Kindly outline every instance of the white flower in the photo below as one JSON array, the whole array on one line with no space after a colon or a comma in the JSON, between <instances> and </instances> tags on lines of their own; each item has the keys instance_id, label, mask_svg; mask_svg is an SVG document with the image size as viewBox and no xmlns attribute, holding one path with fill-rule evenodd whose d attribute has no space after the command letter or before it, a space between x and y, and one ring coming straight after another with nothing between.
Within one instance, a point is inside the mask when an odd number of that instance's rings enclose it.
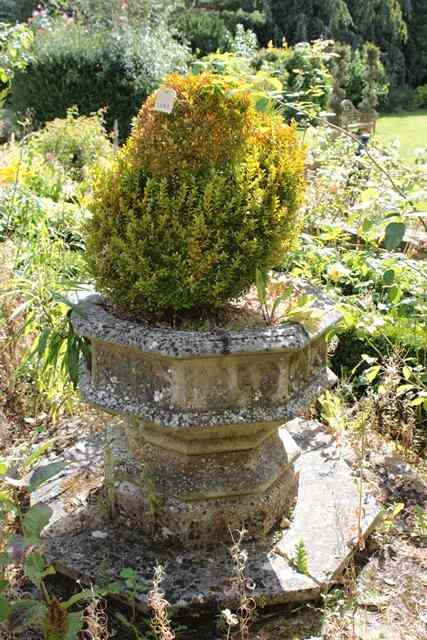
<instances>
[{"instance_id":1,"label":"white flower","mask_svg":"<svg viewBox=\"0 0 427 640\"><path fill-rule=\"evenodd\" d=\"M226 609L221 612L221 614L225 621L228 626L231 627L237 626L239 624L239 620L237 616L238 615L233 614L229 609Z\"/></svg>"}]
</instances>

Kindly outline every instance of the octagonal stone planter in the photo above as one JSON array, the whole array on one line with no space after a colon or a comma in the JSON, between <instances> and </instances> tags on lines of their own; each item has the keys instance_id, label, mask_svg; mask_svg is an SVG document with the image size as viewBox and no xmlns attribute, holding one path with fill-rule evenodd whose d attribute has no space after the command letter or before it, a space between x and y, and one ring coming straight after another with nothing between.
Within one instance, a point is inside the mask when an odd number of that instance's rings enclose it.
<instances>
[{"instance_id":1,"label":"octagonal stone planter","mask_svg":"<svg viewBox=\"0 0 427 640\"><path fill-rule=\"evenodd\" d=\"M196 546L215 541L230 542L230 530L245 526L252 538L264 537L280 521L296 494L298 477L293 465L300 452L290 436L279 434L279 426L301 413L317 396L334 383L336 377L327 369L325 332L340 319L330 300L316 292L317 305L322 313L317 330L310 334L300 325L292 323L239 331L186 331L160 328L117 318L108 311L105 302L100 296L92 295L81 301L72 317L74 330L91 342L92 368L81 373L80 389L87 402L106 411L129 415L124 440L114 458L112 483L115 507L129 522L150 535L162 532L182 546Z\"/></svg>"}]
</instances>

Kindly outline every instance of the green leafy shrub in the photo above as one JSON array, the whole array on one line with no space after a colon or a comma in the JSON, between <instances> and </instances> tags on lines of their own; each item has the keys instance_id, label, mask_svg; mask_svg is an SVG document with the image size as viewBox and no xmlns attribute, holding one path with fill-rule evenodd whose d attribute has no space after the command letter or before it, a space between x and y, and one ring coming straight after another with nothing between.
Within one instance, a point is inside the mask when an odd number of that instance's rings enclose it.
<instances>
[{"instance_id":1,"label":"green leafy shrub","mask_svg":"<svg viewBox=\"0 0 427 640\"><path fill-rule=\"evenodd\" d=\"M339 71L341 85L345 92L346 97L352 101L355 106L360 106L368 111L374 109L379 103L384 104L387 100L389 89L385 68L381 61L379 48L372 43L368 42L360 48L352 50L349 46L340 44L335 46L335 50L341 58L342 67Z\"/></svg>"},{"instance_id":2,"label":"green leafy shrub","mask_svg":"<svg viewBox=\"0 0 427 640\"><path fill-rule=\"evenodd\" d=\"M184 70L187 51L185 47L175 42L166 27L159 25L157 29L140 26L138 30L127 26L111 33L106 31L92 31L76 24L67 25L56 24L51 30L36 32L32 52L34 57L27 68L16 73L12 85L12 103L16 111L22 116L30 112L36 126L65 115L68 109L75 105L82 115L88 115L106 107L105 120L110 130L117 118L121 136L125 137L129 131L131 119L136 113L141 103L164 75L174 70ZM162 56L157 55L161 49Z\"/></svg>"},{"instance_id":3,"label":"green leafy shrub","mask_svg":"<svg viewBox=\"0 0 427 640\"><path fill-rule=\"evenodd\" d=\"M292 47L275 48L271 46L260 50L253 61L256 68L269 73L279 79L282 83L284 88L282 98L282 103L285 114L291 117L294 116L299 107L318 112L327 107L332 88L332 76L328 68L327 63L332 55L329 41L316 41L310 44L302 42Z\"/></svg>"},{"instance_id":4,"label":"green leafy shrub","mask_svg":"<svg viewBox=\"0 0 427 640\"><path fill-rule=\"evenodd\" d=\"M416 110L422 106L422 99L416 90L408 86L400 86L392 89L386 99L381 102L381 105L384 110L392 112L407 111L412 111Z\"/></svg>"},{"instance_id":5,"label":"green leafy shrub","mask_svg":"<svg viewBox=\"0 0 427 640\"><path fill-rule=\"evenodd\" d=\"M31 31L27 26L22 24L12 25L0 22L0 109L9 93L11 81L16 70L24 70L30 59L29 50L31 46L33 35Z\"/></svg>"},{"instance_id":6,"label":"green leafy shrub","mask_svg":"<svg viewBox=\"0 0 427 640\"><path fill-rule=\"evenodd\" d=\"M178 18L178 28L189 41L193 51L206 54L218 51L227 51L231 40L231 34L221 17L216 14L207 14L200 12L188 12Z\"/></svg>"},{"instance_id":7,"label":"green leafy shrub","mask_svg":"<svg viewBox=\"0 0 427 640\"><path fill-rule=\"evenodd\" d=\"M417 87L415 91L416 95L419 100L419 106L422 107L426 107L427 105L427 84L425 84Z\"/></svg>"},{"instance_id":8,"label":"green leafy shrub","mask_svg":"<svg viewBox=\"0 0 427 640\"><path fill-rule=\"evenodd\" d=\"M2 0L0 7L0 21L10 22L8 23L22 22L28 19L39 2L36 0Z\"/></svg>"},{"instance_id":9,"label":"green leafy shrub","mask_svg":"<svg viewBox=\"0 0 427 640\"><path fill-rule=\"evenodd\" d=\"M303 150L297 139L295 130L283 124L279 116L267 115L256 110L251 95L236 82L207 73L191 76L170 76L165 83L176 91L177 99L172 114L154 111L155 95L149 98L138 115L131 137L113 168L100 174L97 180L92 208L93 216L86 229L88 263L99 290L109 296L115 304L136 312L151 311L173 313L177 311L215 308L236 297L255 282L257 268L267 270L279 262L297 233L300 225L298 212L303 190Z\"/></svg>"},{"instance_id":10,"label":"green leafy shrub","mask_svg":"<svg viewBox=\"0 0 427 640\"><path fill-rule=\"evenodd\" d=\"M112 154L113 148L104 128L102 114L100 113L89 116L79 116L77 109L69 109L65 119L56 119L46 124L44 128L30 138L27 148L31 156L40 156L44 163L52 165L59 165L69 177L78 181L82 180L87 172L99 161L107 159Z\"/></svg>"}]
</instances>

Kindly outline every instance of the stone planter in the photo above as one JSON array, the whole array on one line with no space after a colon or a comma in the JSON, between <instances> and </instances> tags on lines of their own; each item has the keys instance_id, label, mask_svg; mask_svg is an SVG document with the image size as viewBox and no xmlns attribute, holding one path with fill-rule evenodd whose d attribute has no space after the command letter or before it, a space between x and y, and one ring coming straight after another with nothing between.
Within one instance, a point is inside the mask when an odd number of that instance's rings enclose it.
<instances>
[{"instance_id":1,"label":"stone planter","mask_svg":"<svg viewBox=\"0 0 427 640\"><path fill-rule=\"evenodd\" d=\"M118 319L106 310L102 297L92 295L80 302L71 319L76 332L91 341L92 369L81 374L80 389L87 402L108 412L124 414L129 417L123 438L114 456L112 485L116 510L125 516L128 522L150 536L163 535L181 545L190 547L218 541L230 542L230 530L244 525L253 539L261 538L278 525L296 495L298 477L293 464L300 451L290 436L278 427L301 413L323 391L336 380L327 368L325 333L340 318L331 302L318 294L317 304L323 313L317 330L310 334L300 325L290 324L240 331L183 331L159 328Z\"/></svg>"},{"instance_id":2,"label":"stone planter","mask_svg":"<svg viewBox=\"0 0 427 640\"><path fill-rule=\"evenodd\" d=\"M336 379L326 367L325 333L340 317L329 300L307 287L308 292L316 294L322 318L317 331L308 334L301 325L287 324L255 330L202 332L168 330L120 320L107 311L102 298L92 295L80 301L71 319L76 331L90 340L92 347L92 368L82 372L80 383L82 394L90 403L106 411L128 417L111 420L107 430L84 431L66 450L67 469L33 493L33 501L48 505L54 514L44 532L44 547L47 559L57 570L87 585L119 580L124 567L132 568L145 588L135 595L135 607L146 613L150 605L147 596L156 562L167 568L163 587L174 614L194 615L239 606L239 591L229 550L233 529L245 526L248 532L244 539L248 574L256 585L251 595L259 606L319 598L339 578L359 541L371 532L380 511L373 498L362 493L343 451L323 425L300 417L290 421ZM308 557L308 575L295 568L295 553L302 540ZM105 506L115 506L111 519Z\"/></svg>"}]
</instances>

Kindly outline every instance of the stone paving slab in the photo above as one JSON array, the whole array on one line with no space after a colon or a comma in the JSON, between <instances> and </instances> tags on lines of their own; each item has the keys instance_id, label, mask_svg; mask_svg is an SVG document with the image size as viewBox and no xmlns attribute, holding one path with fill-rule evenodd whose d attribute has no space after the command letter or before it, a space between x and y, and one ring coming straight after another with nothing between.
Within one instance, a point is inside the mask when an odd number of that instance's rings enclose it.
<instances>
[{"instance_id":1,"label":"stone paving slab","mask_svg":"<svg viewBox=\"0 0 427 640\"><path fill-rule=\"evenodd\" d=\"M248 554L248 575L257 583L253 595L261 606L314 599L335 582L356 548L359 535L367 536L379 518L380 510L373 498L363 494L360 510L357 480L331 437L319 423L298 419L288 423L286 428L303 451L296 464L300 477L298 497L290 522L283 521L284 528L276 531L261 543L249 541L243 545ZM232 564L228 548L221 543L202 550L180 549L167 543L167 532L162 532L166 540L154 542L135 529L127 528L123 522L109 523L99 515L100 498L94 500L86 485L76 482L76 496L55 490L55 483L64 482L63 478L52 482L38 495L38 499L49 503L54 511L54 518L46 536L46 553L59 571L85 583L105 584L116 579L123 568L132 566L149 588L154 566L159 563L165 566L166 575L163 587L175 613L196 614L204 610L235 606L236 597L231 578ZM293 565L296 547L302 539L307 553L309 575L300 574ZM80 443L95 461L100 459L91 445ZM146 610L145 594L138 595L138 608ZM77 504L78 518L69 505ZM68 506L64 510L64 495Z\"/></svg>"}]
</instances>

